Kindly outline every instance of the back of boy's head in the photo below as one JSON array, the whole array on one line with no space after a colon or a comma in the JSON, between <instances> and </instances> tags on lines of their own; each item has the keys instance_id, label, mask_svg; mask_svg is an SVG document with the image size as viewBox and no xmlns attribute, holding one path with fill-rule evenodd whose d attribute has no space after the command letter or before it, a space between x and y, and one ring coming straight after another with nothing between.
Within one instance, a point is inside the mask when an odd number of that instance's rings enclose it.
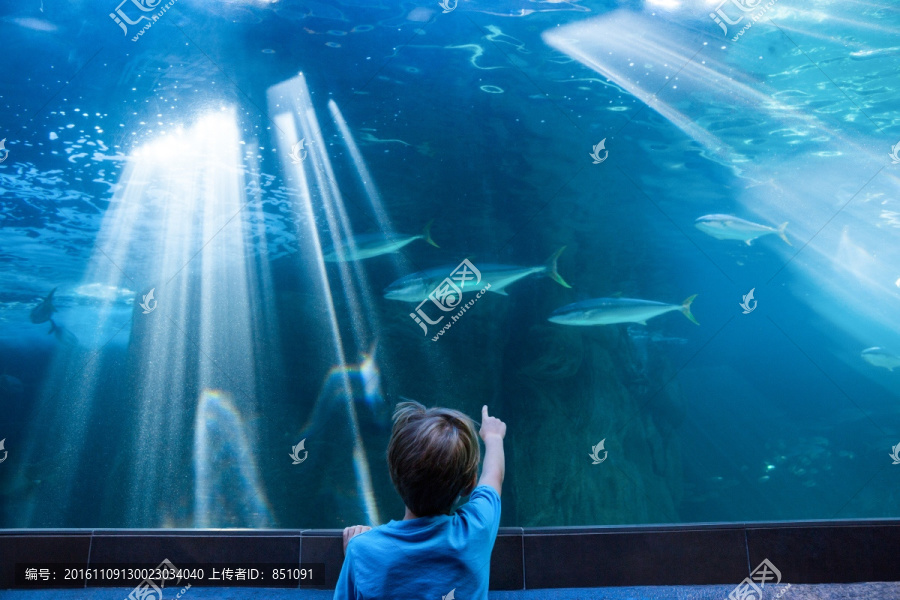
<instances>
[{"instance_id":1,"label":"back of boy's head","mask_svg":"<svg viewBox=\"0 0 900 600\"><path fill-rule=\"evenodd\" d=\"M471 494L480 459L480 449L474 424L468 416L458 411L444 408L426 408L418 402L409 401L398 403L393 416L393 428L387 454L392 481L407 508L418 517L448 514L458 496Z\"/></svg>"}]
</instances>

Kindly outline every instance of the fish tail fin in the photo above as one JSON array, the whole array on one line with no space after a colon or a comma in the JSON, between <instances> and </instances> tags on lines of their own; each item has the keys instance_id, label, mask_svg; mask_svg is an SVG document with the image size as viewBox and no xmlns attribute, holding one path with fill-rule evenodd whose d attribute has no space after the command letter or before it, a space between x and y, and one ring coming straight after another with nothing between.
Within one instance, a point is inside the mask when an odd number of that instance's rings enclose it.
<instances>
[{"instance_id":1,"label":"fish tail fin","mask_svg":"<svg viewBox=\"0 0 900 600\"><path fill-rule=\"evenodd\" d=\"M48 320L50 324L50 330L47 332L49 336L49 334L53 334L58 328L52 318Z\"/></svg>"},{"instance_id":2,"label":"fish tail fin","mask_svg":"<svg viewBox=\"0 0 900 600\"><path fill-rule=\"evenodd\" d=\"M694 294L686 299L682 304L681 312L686 316L690 321L699 326L700 325L692 313L690 308L692 303L697 296L697 294Z\"/></svg>"},{"instance_id":3,"label":"fish tail fin","mask_svg":"<svg viewBox=\"0 0 900 600\"><path fill-rule=\"evenodd\" d=\"M780 226L778 227L777 231L780 238L784 241L790 246L792 246L791 242L790 242L785 233L785 230L789 222L785 222Z\"/></svg>"},{"instance_id":4,"label":"fish tail fin","mask_svg":"<svg viewBox=\"0 0 900 600\"><path fill-rule=\"evenodd\" d=\"M431 245L439 249L438 243L437 245L431 236L431 228L435 219L432 219L424 226L423 231L424 240Z\"/></svg>"},{"instance_id":5,"label":"fish tail fin","mask_svg":"<svg viewBox=\"0 0 900 600\"><path fill-rule=\"evenodd\" d=\"M563 246L556 251L546 262L546 272L547 276L567 289L573 287L565 281L558 272L557 267L557 262L559 257L566 248L566 246Z\"/></svg>"}]
</instances>

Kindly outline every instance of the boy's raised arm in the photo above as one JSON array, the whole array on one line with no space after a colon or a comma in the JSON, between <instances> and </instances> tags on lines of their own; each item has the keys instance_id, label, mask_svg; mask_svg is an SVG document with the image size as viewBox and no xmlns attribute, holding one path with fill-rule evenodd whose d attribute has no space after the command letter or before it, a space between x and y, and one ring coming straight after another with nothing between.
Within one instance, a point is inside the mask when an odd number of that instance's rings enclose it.
<instances>
[{"instance_id":1,"label":"boy's raised arm","mask_svg":"<svg viewBox=\"0 0 900 600\"><path fill-rule=\"evenodd\" d=\"M482 474L477 485L487 485L494 488L499 496L500 495L505 472L505 459L503 441L506 431L506 424L499 419L489 416L487 406L484 405L482 411L482 421L479 433L485 445L485 453L482 470Z\"/></svg>"}]
</instances>

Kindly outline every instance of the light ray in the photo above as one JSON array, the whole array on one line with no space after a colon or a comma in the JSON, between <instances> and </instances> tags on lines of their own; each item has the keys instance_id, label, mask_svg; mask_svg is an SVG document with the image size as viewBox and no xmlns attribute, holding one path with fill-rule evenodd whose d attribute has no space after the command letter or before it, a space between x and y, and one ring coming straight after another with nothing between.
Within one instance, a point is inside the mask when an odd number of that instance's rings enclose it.
<instances>
[{"instance_id":1,"label":"light ray","mask_svg":"<svg viewBox=\"0 0 900 600\"><path fill-rule=\"evenodd\" d=\"M267 264L255 258L250 218L262 208L247 209L239 134L234 110L226 108L199 116L194 123L136 149L128 158L109 209L105 213L82 285L113 289L127 287L137 290L129 321L124 319L116 293L102 300L96 316L97 329L122 328L119 336L95 351L86 368L70 360L55 367L41 401L47 436L68 450L56 461L65 474L56 485L42 489L32 508L39 514L66 516L66 510L93 496L96 482L80 475L93 458L85 449L121 459L121 495L110 499L108 509L130 527L179 523L186 526L199 512L191 508L190 470L182 458L190 454L195 411L200 388L233 390L235 409L252 418L232 420L231 433L244 439L258 439L253 417L260 411L256 399L262 364L270 375L278 371L267 347L253 334L263 320L272 318L271 283ZM103 412L108 420L110 402L126 416L99 443L88 443L92 421ZM137 306L152 289L155 297L151 311ZM242 465L239 478L229 482L236 487L246 485L247 467ZM253 484L256 501L266 504L264 490ZM64 386L62 396L52 397L52 392Z\"/></svg>"},{"instance_id":2,"label":"light ray","mask_svg":"<svg viewBox=\"0 0 900 600\"><path fill-rule=\"evenodd\" d=\"M314 279L328 312L328 325L333 345L331 351L338 365L347 365L346 353L324 258L313 205L314 200L325 214L332 244L336 246L345 240L352 240L353 234L322 133L303 73L268 90L269 112L282 134L278 136L277 143L286 177L299 189L298 210L304 217L297 222L301 252L313 258ZM346 369L339 367L327 376L323 391L314 405L310 424L306 428L315 426L323 397L331 398L330 403L339 402L346 411L353 443L350 459L353 466L357 494L365 518L372 526L381 523L355 405L352 382ZM367 335L366 319L373 313L367 284L360 291L354 283L367 281L358 264L337 263L340 279L350 312L352 331L357 347L361 347ZM289 161L290 150L301 139L309 140L309 153L306 159L297 165ZM333 393L335 384L341 392ZM307 170L312 170L312 178L308 177ZM351 276L351 269L356 270L355 277Z\"/></svg>"}]
</instances>

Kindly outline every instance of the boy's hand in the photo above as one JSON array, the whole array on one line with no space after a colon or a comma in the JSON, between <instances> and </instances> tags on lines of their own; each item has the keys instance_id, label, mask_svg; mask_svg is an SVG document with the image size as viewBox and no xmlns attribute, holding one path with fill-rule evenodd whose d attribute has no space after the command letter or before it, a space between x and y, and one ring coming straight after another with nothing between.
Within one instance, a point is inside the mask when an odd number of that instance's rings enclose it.
<instances>
[{"instance_id":1,"label":"boy's hand","mask_svg":"<svg viewBox=\"0 0 900 600\"><path fill-rule=\"evenodd\" d=\"M482 411L482 421L479 434L485 442L489 436L498 435L502 440L505 436L506 432L506 424L498 418L489 416L487 406L484 404Z\"/></svg>"},{"instance_id":2,"label":"boy's hand","mask_svg":"<svg viewBox=\"0 0 900 600\"><path fill-rule=\"evenodd\" d=\"M347 546L350 539L358 535L368 531L372 529L371 527L367 526L358 525L354 526L348 527L343 530L343 551L345 556Z\"/></svg>"}]
</instances>

